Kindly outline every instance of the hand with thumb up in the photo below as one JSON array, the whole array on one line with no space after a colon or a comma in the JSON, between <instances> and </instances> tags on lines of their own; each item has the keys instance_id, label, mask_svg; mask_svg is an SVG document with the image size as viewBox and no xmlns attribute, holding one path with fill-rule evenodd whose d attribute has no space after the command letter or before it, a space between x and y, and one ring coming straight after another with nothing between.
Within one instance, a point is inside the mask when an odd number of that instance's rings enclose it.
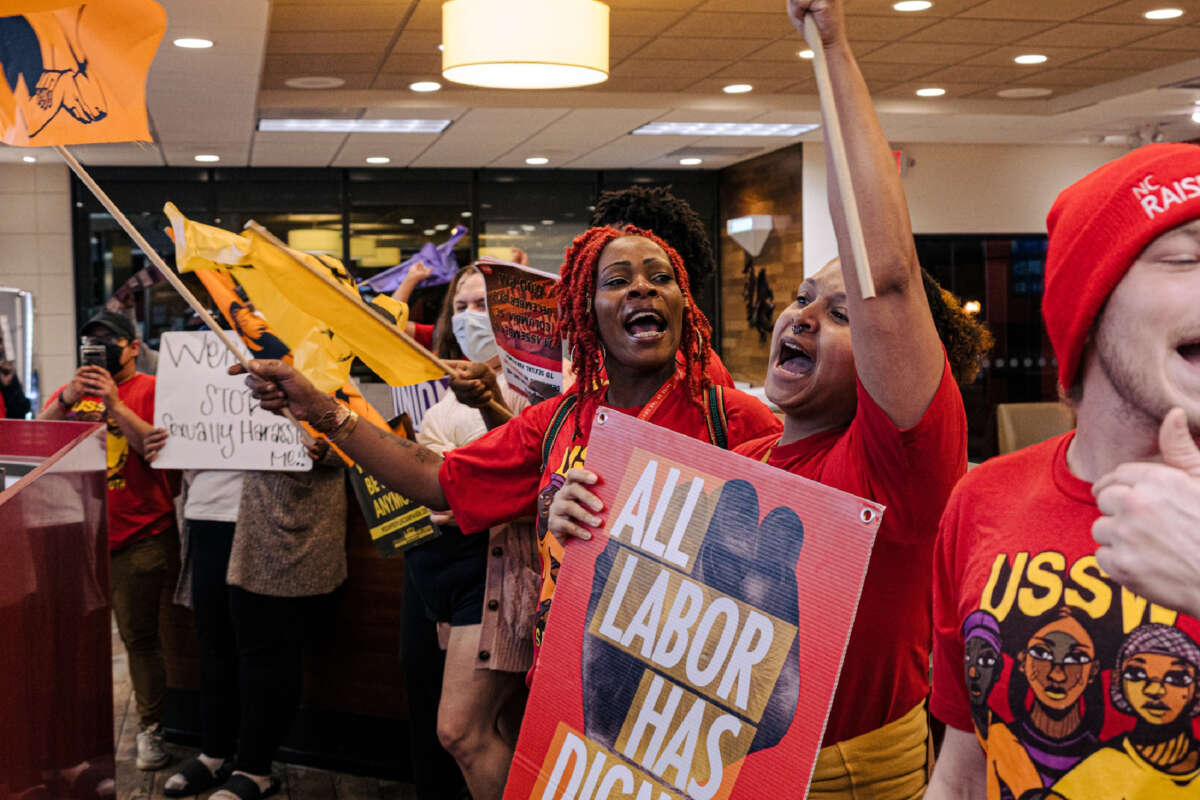
<instances>
[{"instance_id":1,"label":"hand with thumb up","mask_svg":"<svg viewBox=\"0 0 1200 800\"><path fill-rule=\"evenodd\" d=\"M1122 585L1160 605L1200 618L1200 450L1190 432L1185 411L1175 407L1164 418L1158 435L1162 463L1133 462L1122 464L1096 482L1092 490L1102 515L1093 525L1092 534L1099 546L1095 556L1101 568Z\"/></svg>"}]
</instances>

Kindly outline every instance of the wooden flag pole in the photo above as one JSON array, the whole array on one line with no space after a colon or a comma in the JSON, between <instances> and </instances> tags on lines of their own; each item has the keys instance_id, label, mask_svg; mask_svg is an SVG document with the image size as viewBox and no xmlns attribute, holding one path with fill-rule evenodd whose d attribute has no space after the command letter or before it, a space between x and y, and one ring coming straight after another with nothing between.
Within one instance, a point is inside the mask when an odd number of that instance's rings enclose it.
<instances>
[{"instance_id":1,"label":"wooden flag pole","mask_svg":"<svg viewBox=\"0 0 1200 800\"><path fill-rule=\"evenodd\" d=\"M813 62L821 109L826 128L826 146L830 148L838 189L844 212L856 273L863 299L876 297L875 288L868 258L861 222L859 215L837 108L830 81L824 46L812 14L805 14L803 21L805 38L814 55Z\"/></svg>"},{"instance_id":2,"label":"wooden flag pole","mask_svg":"<svg viewBox=\"0 0 1200 800\"><path fill-rule=\"evenodd\" d=\"M86 170L64 146L56 144L55 149L75 174L101 203L172 286L235 357L245 370L250 373L249 361L186 285L175 272L144 238L137 229L94 180ZM311 443L314 439L303 427L288 408L284 407L281 413L295 426L306 443Z\"/></svg>"},{"instance_id":3,"label":"wooden flag pole","mask_svg":"<svg viewBox=\"0 0 1200 800\"><path fill-rule=\"evenodd\" d=\"M409 347L443 371L448 375L456 374L449 364L427 349L397 325L386 325L385 328ZM324 279L322 275L302 260L295 257L284 243L256 221L250 220L243 227L252 231L269 243L283 251L292 261L305 270ZM493 411L512 419L513 413L494 398L487 404ZM346 297L365 307L365 304L359 296L340 284L334 284Z\"/></svg>"}]
</instances>

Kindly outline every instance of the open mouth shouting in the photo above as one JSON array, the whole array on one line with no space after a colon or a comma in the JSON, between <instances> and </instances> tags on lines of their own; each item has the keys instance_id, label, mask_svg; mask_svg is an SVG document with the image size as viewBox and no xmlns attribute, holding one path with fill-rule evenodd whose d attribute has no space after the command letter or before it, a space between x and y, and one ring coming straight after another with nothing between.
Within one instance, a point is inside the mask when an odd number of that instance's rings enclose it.
<instances>
[{"instance_id":1,"label":"open mouth shouting","mask_svg":"<svg viewBox=\"0 0 1200 800\"><path fill-rule=\"evenodd\" d=\"M636 342L656 342L665 335L668 327L665 316L656 309L635 309L625 315L623 322L624 329Z\"/></svg>"},{"instance_id":2,"label":"open mouth shouting","mask_svg":"<svg viewBox=\"0 0 1200 800\"><path fill-rule=\"evenodd\" d=\"M811 373L815 365L815 359L809 351L795 339L785 337L780 339L779 353L775 365L778 370L790 375L803 376Z\"/></svg>"},{"instance_id":3,"label":"open mouth shouting","mask_svg":"<svg viewBox=\"0 0 1200 800\"><path fill-rule=\"evenodd\" d=\"M1176 352L1194 369L1200 370L1200 337L1185 340L1176 347Z\"/></svg>"}]
</instances>

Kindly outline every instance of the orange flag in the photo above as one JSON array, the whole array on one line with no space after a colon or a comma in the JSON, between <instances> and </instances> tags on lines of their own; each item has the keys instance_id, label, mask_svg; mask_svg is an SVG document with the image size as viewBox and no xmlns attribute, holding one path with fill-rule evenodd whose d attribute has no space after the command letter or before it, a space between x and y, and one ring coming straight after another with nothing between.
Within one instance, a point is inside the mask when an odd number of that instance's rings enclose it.
<instances>
[{"instance_id":1,"label":"orange flag","mask_svg":"<svg viewBox=\"0 0 1200 800\"><path fill-rule=\"evenodd\" d=\"M95 0L67 2L60 0L0 0L0 141L17 146L43 146L153 140L148 127L145 95L147 74L166 27L166 12L155 0Z\"/></svg>"}]
</instances>

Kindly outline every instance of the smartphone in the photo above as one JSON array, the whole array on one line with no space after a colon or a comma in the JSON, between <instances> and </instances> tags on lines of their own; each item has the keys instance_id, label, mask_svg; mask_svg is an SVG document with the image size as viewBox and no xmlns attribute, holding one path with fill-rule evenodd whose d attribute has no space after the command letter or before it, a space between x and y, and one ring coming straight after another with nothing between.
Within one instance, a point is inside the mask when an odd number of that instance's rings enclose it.
<instances>
[{"instance_id":1,"label":"smartphone","mask_svg":"<svg viewBox=\"0 0 1200 800\"><path fill-rule=\"evenodd\" d=\"M96 344L88 342L83 342L80 347L80 362L81 366L88 365L98 366L104 368L106 364L106 351L103 344Z\"/></svg>"}]
</instances>

